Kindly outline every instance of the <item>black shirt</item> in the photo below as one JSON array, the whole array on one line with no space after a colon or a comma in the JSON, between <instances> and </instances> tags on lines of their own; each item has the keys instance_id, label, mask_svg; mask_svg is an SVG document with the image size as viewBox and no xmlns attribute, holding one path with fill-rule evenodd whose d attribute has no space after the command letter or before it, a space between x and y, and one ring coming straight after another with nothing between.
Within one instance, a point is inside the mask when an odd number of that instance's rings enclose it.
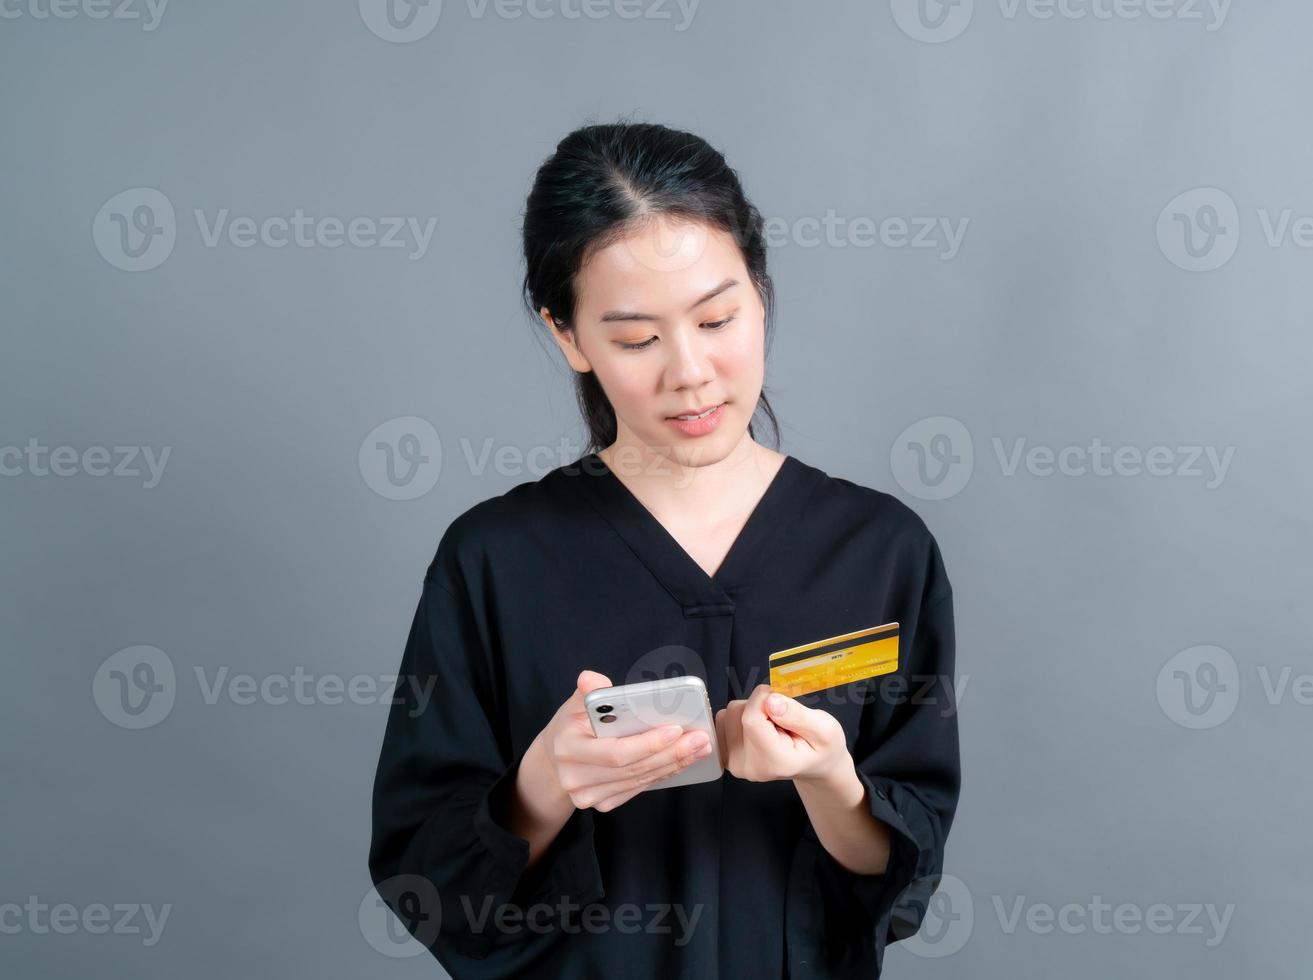
<instances>
[{"instance_id":1,"label":"black shirt","mask_svg":"<svg viewBox=\"0 0 1313 980\"><path fill-rule=\"evenodd\" d=\"M941 867L960 783L951 588L937 544L922 520L898 499L787 457L713 577L709 577L595 453L469 508L450 524L427 571L405 651L375 779L369 868L376 887L407 928L455 978L527 976L636 979L681 977L878 977L886 944L915 933ZM841 867L820 844L792 781L742 781L727 772L716 781L643 792L612 810L577 809L541 860L525 873L529 845L494 819L529 744L573 692L580 670L597 669L617 685L685 673L705 679L713 712L768 680L767 655L783 649L894 621L900 623L899 666L892 674L797 698L840 720L872 814L891 828L892 856L885 874L860 875Z\"/></svg>"}]
</instances>

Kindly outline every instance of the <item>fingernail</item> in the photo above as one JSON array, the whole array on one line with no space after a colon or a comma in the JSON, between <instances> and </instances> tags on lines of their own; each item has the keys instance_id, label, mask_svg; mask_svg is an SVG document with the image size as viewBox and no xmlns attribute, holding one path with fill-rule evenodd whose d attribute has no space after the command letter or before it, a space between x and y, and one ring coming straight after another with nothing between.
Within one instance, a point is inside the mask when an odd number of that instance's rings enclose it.
<instances>
[{"instance_id":1,"label":"fingernail","mask_svg":"<svg viewBox=\"0 0 1313 980\"><path fill-rule=\"evenodd\" d=\"M681 735L682 729L678 726L667 726L661 730L661 738L663 742L668 743L672 742Z\"/></svg>"},{"instance_id":2,"label":"fingernail","mask_svg":"<svg viewBox=\"0 0 1313 980\"><path fill-rule=\"evenodd\" d=\"M783 711L786 705L785 697L777 693L774 693L769 696L768 701L769 707L773 712L778 713Z\"/></svg>"},{"instance_id":3,"label":"fingernail","mask_svg":"<svg viewBox=\"0 0 1313 980\"><path fill-rule=\"evenodd\" d=\"M697 751L709 745L709 739L705 732L697 732L690 740L690 747L693 751Z\"/></svg>"}]
</instances>

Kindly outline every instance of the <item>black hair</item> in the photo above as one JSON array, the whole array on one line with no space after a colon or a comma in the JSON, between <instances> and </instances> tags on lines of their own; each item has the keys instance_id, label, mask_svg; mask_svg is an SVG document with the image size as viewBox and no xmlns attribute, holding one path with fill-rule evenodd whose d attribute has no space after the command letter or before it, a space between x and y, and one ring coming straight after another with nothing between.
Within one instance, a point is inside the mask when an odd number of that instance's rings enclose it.
<instances>
[{"instance_id":1,"label":"black hair","mask_svg":"<svg viewBox=\"0 0 1313 980\"><path fill-rule=\"evenodd\" d=\"M697 135L658 124L621 122L581 126L563 138L538 170L526 203L522 229L523 250L526 265L522 300L537 322L544 306L559 330L572 330L577 300L575 282L588 256L631 233L645 221L659 214L695 220L729 233L736 241L765 311L765 343L768 351L774 315L773 285L766 268L766 247L762 216L745 195L736 172L728 166L722 154ZM616 415L593 371L575 373L576 396L589 432L588 452L600 451L616 440ZM780 438L779 423L765 393L764 384L757 408L770 423L776 448ZM750 420L748 434L757 438Z\"/></svg>"}]
</instances>

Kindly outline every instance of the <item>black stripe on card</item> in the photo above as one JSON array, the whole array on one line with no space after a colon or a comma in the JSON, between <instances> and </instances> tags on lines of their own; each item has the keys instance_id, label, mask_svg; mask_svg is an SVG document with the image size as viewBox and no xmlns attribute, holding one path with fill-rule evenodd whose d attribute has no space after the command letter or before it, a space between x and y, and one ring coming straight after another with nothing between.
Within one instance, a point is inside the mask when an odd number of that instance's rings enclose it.
<instances>
[{"instance_id":1,"label":"black stripe on card","mask_svg":"<svg viewBox=\"0 0 1313 980\"><path fill-rule=\"evenodd\" d=\"M775 668L782 665L822 655L863 645L880 640L898 636L900 631L898 627L861 637L849 639L805 650L783 657L773 658L768 661L770 668Z\"/></svg>"}]
</instances>

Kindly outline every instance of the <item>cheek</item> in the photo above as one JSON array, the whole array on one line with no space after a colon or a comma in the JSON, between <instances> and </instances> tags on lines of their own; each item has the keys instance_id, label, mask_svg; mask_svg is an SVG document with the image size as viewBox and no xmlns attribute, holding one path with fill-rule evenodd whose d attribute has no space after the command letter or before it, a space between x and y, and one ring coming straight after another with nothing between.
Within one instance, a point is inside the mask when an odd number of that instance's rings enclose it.
<instances>
[{"instance_id":1,"label":"cheek","mask_svg":"<svg viewBox=\"0 0 1313 980\"><path fill-rule=\"evenodd\" d=\"M718 358L721 372L738 380L750 379L760 374L764 368L764 354L763 339L760 326L754 331L741 331L720 348Z\"/></svg>"},{"instance_id":2,"label":"cheek","mask_svg":"<svg viewBox=\"0 0 1313 980\"><path fill-rule=\"evenodd\" d=\"M601 363L594 362L594 369L597 373L599 381L616 411L621 414L635 414L635 409L641 409L649 400L658 376L653 358L625 357L621 351L621 356L609 356Z\"/></svg>"}]
</instances>

